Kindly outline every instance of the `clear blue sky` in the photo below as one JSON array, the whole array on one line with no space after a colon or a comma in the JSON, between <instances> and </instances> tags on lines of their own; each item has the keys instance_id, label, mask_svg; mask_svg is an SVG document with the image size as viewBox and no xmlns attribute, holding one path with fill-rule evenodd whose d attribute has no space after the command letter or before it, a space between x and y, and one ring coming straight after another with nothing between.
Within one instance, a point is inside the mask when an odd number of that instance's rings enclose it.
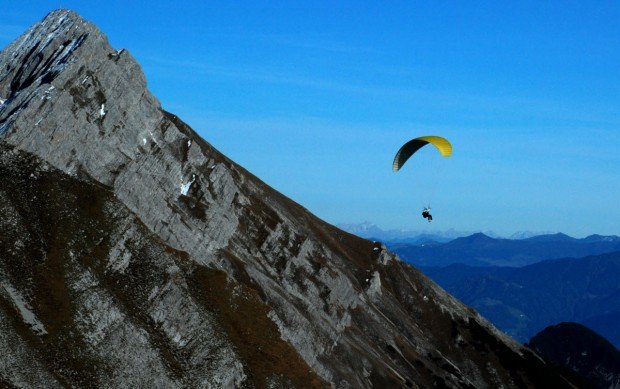
<instances>
[{"instance_id":1,"label":"clear blue sky","mask_svg":"<svg viewBox=\"0 0 620 389\"><path fill-rule=\"evenodd\" d=\"M578 237L593 233L620 235L620 3L611 1L503 2L369 2L297 2L109 1L4 1L0 13L0 43L2 47L55 7L72 8L100 27L116 48L127 48L143 65L150 87L166 109L178 114L214 146L270 184L331 223L353 223L369 220L385 228L487 230L506 235L518 230L561 231ZM391 172L392 157L401 144L414 136L440 133L454 144L454 157L443 160L430 149L398 175ZM430 196L436 221L429 226L418 214ZM428 173L441 171L440 181Z\"/></svg>"}]
</instances>

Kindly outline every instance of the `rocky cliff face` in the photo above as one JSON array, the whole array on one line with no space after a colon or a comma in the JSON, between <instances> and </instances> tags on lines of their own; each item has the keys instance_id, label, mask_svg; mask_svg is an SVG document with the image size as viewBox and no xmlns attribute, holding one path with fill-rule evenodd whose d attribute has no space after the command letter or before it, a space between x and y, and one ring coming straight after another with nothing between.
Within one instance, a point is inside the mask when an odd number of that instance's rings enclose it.
<instances>
[{"instance_id":1,"label":"rocky cliff face","mask_svg":"<svg viewBox=\"0 0 620 389\"><path fill-rule=\"evenodd\" d=\"M11 351L0 355L0 383L18 386L121 386L281 387L286 386L379 387L402 385L408 387L481 387L570 386L569 382L532 353L503 334L379 244L357 238L323 222L218 152L175 116L165 111L147 89L140 67L126 50L114 50L97 28L69 10L54 11L0 53L0 173L0 214L3 234L0 238L0 346Z\"/></svg>"}]
</instances>

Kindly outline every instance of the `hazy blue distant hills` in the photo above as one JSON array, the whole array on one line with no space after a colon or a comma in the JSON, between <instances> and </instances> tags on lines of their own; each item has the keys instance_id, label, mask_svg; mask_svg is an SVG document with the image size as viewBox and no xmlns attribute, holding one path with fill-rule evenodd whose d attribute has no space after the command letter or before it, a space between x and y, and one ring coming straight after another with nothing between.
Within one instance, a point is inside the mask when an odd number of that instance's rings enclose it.
<instances>
[{"instance_id":1,"label":"hazy blue distant hills","mask_svg":"<svg viewBox=\"0 0 620 389\"><path fill-rule=\"evenodd\" d=\"M577 239L561 233L535 236L524 239L516 239L494 238L482 233L477 233L464 237L457 238L448 242L436 242L431 244L409 243L393 243L388 241L387 245L404 260L418 266L444 266L455 263L461 263L476 266L522 266L548 259L567 257L582 257L590 255L596 255L620 250L620 237L612 236L592 235L581 239Z\"/></svg>"},{"instance_id":2,"label":"hazy blue distant hills","mask_svg":"<svg viewBox=\"0 0 620 389\"><path fill-rule=\"evenodd\" d=\"M366 239L380 240L385 243L410 243L415 244L424 243L430 241L445 243L454 239L471 235L475 233L474 231L465 231L452 229L442 230L434 230L426 229L422 230L402 229L392 229L384 230L374 223L366 221L361 223L341 223L336 226L348 232ZM485 235L496 238L519 239L525 239L542 235L549 235L553 232L545 231L518 231L508 236L503 236L491 231L483 231Z\"/></svg>"},{"instance_id":3,"label":"hazy blue distant hills","mask_svg":"<svg viewBox=\"0 0 620 389\"><path fill-rule=\"evenodd\" d=\"M620 351L600 335L588 328L577 323L565 322L545 328L531 339L528 345L541 356L552 363L570 369L588 380L597 388L620 388Z\"/></svg>"},{"instance_id":4,"label":"hazy blue distant hills","mask_svg":"<svg viewBox=\"0 0 620 389\"><path fill-rule=\"evenodd\" d=\"M337 224L338 227L348 232L366 239L379 240L385 243L404 243L419 244L429 240L432 241L445 243L454 239L472 234L472 231L460 231L452 229L441 231L414 230L406 229L393 229L385 230L373 223L368 222L353 224ZM487 232L487 234L495 236L492 232Z\"/></svg>"},{"instance_id":5,"label":"hazy blue distant hills","mask_svg":"<svg viewBox=\"0 0 620 389\"><path fill-rule=\"evenodd\" d=\"M620 345L618 325L620 316L620 252L613 252L590 257L547 260L520 268L508 267L474 267L461 264L455 264L445 267L422 267L423 271L441 286L465 303L473 307L502 330L521 341L525 341L547 326L564 321L573 321L588 325L616 345Z\"/></svg>"}]
</instances>

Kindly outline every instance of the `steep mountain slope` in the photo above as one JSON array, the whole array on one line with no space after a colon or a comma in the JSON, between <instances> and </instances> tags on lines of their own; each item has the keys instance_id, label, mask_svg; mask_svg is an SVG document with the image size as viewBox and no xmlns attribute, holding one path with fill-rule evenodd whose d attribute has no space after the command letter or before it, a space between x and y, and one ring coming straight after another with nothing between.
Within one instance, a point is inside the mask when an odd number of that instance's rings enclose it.
<instances>
[{"instance_id":1,"label":"steep mountain slope","mask_svg":"<svg viewBox=\"0 0 620 389\"><path fill-rule=\"evenodd\" d=\"M500 332L382 246L350 235L320 220L219 153L179 119L164 110L148 91L140 67L126 50L113 50L98 29L71 11L55 11L0 53L0 124L3 164L4 229L16 232L2 241L1 342L25 345L0 357L0 378L3 383L115 386L122 382L135 386L297 386L380 387L400 385L411 387L480 387L569 386L568 381L531 352Z\"/></svg>"},{"instance_id":2,"label":"steep mountain slope","mask_svg":"<svg viewBox=\"0 0 620 389\"><path fill-rule=\"evenodd\" d=\"M259 386L313 383L321 382L290 345L281 340L277 327L266 316L269 311L254 290L228 284L225 272L200 266L189 260L186 253L171 249L152 233L104 187L72 178L26 154L0 144L0 223L3 233L0 237L0 346L3 352L0 362L0 378L14 384L22 383L31 386L55 386L72 385L97 387L104 382L113 387L148 385L152 387L203 386L209 383L238 384L251 377ZM231 304L240 308L231 312Z\"/></svg>"},{"instance_id":3,"label":"steep mountain slope","mask_svg":"<svg viewBox=\"0 0 620 389\"><path fill-rule=\"evenodd\" d=\"M461 263L473 266L523 266L544 260L568 257L581 257L606 253L620 250L620 237L592 235L582 239L573 238L563 234L542 235L520 240L492 238L482 233L478 233L467 237L459 238L443 244L424 245L414 244L410 245L404 244L390 245L391 249L402 258L408 262L418 266L445 266L455 263Z\"/></svg>"},{"instance_id":4,"label":"steep mountain slope","mask_svg":"<svg viewBox=\"0 0 620 389\"><path fill-rule=\"evenodd\" d=\"M616 319L620 313L620 252L616 252L589 257L549 260L520 268L474 267L457 264L441 268L423 268L425 273L448 291L478 311L501 329L521 341L525 341L544 328L552 324L564 321L573 321L586 324L590 320L597 321L597 331L611 341L617 340L618 327Z\"/></svg>"},{"instance_id":5,"label":"steep mountain slope","mask_svg":"<svg viewBox=\"0 0 620 389\"><path fill-rule=\"evenodd\" d=\"M528 345L546 359L558 365L567 367L590 380L598 388L606 388L615 389L620 388L620 352L611 344L601 336L582 325L575 323L565 322L546 328L531 339Z\"/></svg>"}]
</instances>

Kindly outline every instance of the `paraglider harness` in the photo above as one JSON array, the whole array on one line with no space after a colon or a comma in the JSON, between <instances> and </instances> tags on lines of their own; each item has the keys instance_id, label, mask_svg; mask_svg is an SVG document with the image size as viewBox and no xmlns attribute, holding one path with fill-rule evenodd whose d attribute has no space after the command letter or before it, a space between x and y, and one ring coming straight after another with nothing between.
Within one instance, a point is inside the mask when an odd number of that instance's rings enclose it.
<instances>
[{"instance_id":1,"label":"paraglider harness","mask_svg":"<svg viewBox=\"0 0 620 389\"><path fill-rule=\"evenodd\" d=\"M429 223L433 220L432 216L430 213L430 207L425 207L422 212L422 214L423 218L427 219Z\"/></svg>"}]
</instances>

